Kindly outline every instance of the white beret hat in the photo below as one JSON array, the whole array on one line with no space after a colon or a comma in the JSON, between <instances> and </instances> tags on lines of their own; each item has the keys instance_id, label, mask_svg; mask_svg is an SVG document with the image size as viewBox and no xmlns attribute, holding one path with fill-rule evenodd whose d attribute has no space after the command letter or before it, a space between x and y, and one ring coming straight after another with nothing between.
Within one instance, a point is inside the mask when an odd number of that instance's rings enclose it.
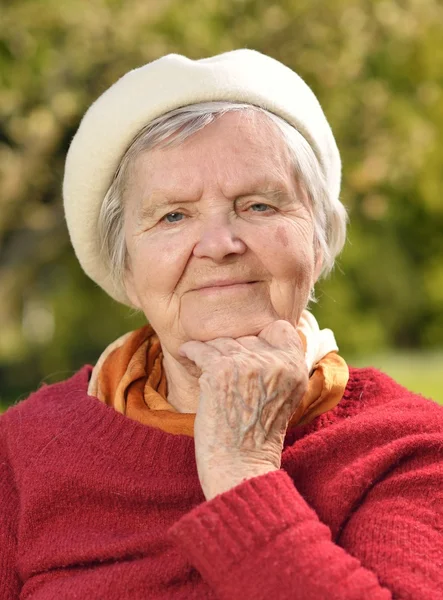
<instances>
[{"instance_id":1,"label":"white beret hat","mask_svg":"<svg viewBox=\"0 0 443 600\"><path fill-rule=\"evenodd\" d=\"M128 298L114 287L108 267L102 262L97 231L97 224L101 206L121 159L137 133L152 120L174 109L201 102L220 101L242 102L261 107L283 118L303 135L317 156L329 190L335 199L339 196L341 172L340 156L330 127L315 95L304 81L288 67L270 57L249 49L239 49L201 60L193 60L181 55L170 54L125 74L93 103L84 116L70 146L66 160L63 189L65 215L71 241L78 259L85 273L117 301L130 305Z\"/></svg>"}]
</instances>

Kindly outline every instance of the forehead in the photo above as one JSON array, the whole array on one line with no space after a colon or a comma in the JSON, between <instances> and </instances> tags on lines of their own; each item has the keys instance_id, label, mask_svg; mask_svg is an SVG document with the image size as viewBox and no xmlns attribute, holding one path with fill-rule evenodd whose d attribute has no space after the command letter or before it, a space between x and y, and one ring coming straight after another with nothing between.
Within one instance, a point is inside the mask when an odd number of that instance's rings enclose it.
<instances>
[{"instance_id":1,"label":"forehead","mask_svg":"<svg viewBox=\"0 0 443 600\"><path fill-rule=\"evenodd\" d=\"M138 156L134 163L131 176L132 182L145 197L155 190L169 192L179 188L191 191L196 188L217 183L224 186L228 194L239 192L235 188L239 186L250 186L271 180L275 183L280 180L283 185L288 185L292 175L292 166L288 147L276 125L265 115L257 111L234 111L219 117L212 123L177 145L149 150Z\"/></svg>"}]
</instances>

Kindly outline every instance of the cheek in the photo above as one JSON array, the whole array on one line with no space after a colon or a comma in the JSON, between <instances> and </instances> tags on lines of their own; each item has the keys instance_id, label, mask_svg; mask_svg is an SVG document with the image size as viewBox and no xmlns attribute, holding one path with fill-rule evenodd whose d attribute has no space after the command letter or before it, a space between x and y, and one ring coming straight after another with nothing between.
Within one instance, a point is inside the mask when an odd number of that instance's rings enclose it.
<instances>
[{"instance_id":1,"label":"cheek","mask_svg":"<svg viewBox=\"0 0 443 600\"><path fill-rule=\"evenodd\" d=\"M136 281L136 285L143 296L145 291L150 290L157 295L163 296L173 293L179 280L182 275L188 261L189 254L186 250L186 245L183 239L152 237L147 237L144 239L140 239L132 250L133 259L133 270Z\"/></svg>"},{"instance_id":2,"label":"cheek","mask_svg":"<svg viewBox=\"0 0 443 600\"><path fill-rule=\"evenodd\" d=\"M278 225L275 234L275 238L276 242L281 244L284 248L287 248L289 244L289 241L287 232L284 226L280 225Z\"/></svg>"},{"instance_id":3,"label":"cheek","mask_svg":"<svg viewBox=\"0 0 443 600\"><path fill-rule=\"evenodd\" d=\"M313 236L308 224L285 223L270 228L260 236L260 240L255 240L254 247L254 252L258 256L268 272L277 280L286 280L299 281L305 277L310 277L314 267L314 253Z\"/></svg>"}]
</instances>

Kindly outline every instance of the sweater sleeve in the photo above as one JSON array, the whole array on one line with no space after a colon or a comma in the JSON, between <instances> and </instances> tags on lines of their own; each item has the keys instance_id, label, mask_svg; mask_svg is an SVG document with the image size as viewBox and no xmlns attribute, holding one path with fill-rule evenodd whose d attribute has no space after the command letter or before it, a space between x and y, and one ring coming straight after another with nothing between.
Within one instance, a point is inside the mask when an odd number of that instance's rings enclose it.
<instances>
[{"instance_id":1,"label":"sweater sleeve","mask_svg":"<svg viewBox=\"0 0 443 600\"><path fill-rule=\"evenodd\" d=\"M291 479L282 469L249 480L197 507L178 521L170 530L171 535L183 549L188 558L214 590L220 600L239 598L246 600L274 599L279 600L388 600L395 597L390 590L382 586L374 572L363 567L359 560L331 541L330 529L321 522L296 489Z\"/></svg>"},{"instance_id":2,"label":"sweater sleeve","mask_svg":"<svg viewBox=\"0 0 443 600\"><path fill-rule=\"evenodd\" d=\"M19 598L20 592L20 582L16 567L17 526L18 516L18 500L13 475L7 454L7 450L2 428L3 421L0 417L0 584L1 598L4 600L15 600Z\"/></svg>"},{"instance_id":3,"label":"sweater sleeve","mask_svg":"<svg viewBox=\"0 0 443 600\"><path fill-rule=\"evenodd\" d=\"M211 586L220 600L239 598L243 600L275 599L308 600L437 600L443 598L443 467L440 436L440 455L437 443L409 452L381 479L374 484L362 502L354 510L333 542L331 532L299 493L287 473L281 470L251 479L199 506L179 520L171 529L171 533L191 562Z\"/></svg>"}]
</instances>

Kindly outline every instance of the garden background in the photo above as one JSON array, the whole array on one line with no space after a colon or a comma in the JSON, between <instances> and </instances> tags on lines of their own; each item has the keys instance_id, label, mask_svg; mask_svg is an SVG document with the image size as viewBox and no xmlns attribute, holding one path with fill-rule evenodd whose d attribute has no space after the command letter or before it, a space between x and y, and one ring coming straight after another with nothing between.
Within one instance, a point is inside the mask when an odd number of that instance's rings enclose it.
<instances>
[{"instance_id":1,"label":"garden background","mask_svg":"<svg viewBox=\"0 0 443 600\"><path fill-rule=\"evenodd\" d=\"M296 70L316 92L333 129L343 160L342 199L350 213L349 240L332 276L317 287L318 304L312 308L322 327L333 328L343 356L353 365L376 365L413 389L443 402L443 3L439 0L287 0L274 3L269 0L4 0L0 2L0 409L23 398L40 385L68 377L84 363L94 363L105 346L121 334L140 325L142 319L111 300L81 272L70 246L62 211L61 184L66 150L85 110L98 95L128 70L167 53L182 53L196 59L240 47L254 48L272 56Z\"/></svg>"}]
</instances>

